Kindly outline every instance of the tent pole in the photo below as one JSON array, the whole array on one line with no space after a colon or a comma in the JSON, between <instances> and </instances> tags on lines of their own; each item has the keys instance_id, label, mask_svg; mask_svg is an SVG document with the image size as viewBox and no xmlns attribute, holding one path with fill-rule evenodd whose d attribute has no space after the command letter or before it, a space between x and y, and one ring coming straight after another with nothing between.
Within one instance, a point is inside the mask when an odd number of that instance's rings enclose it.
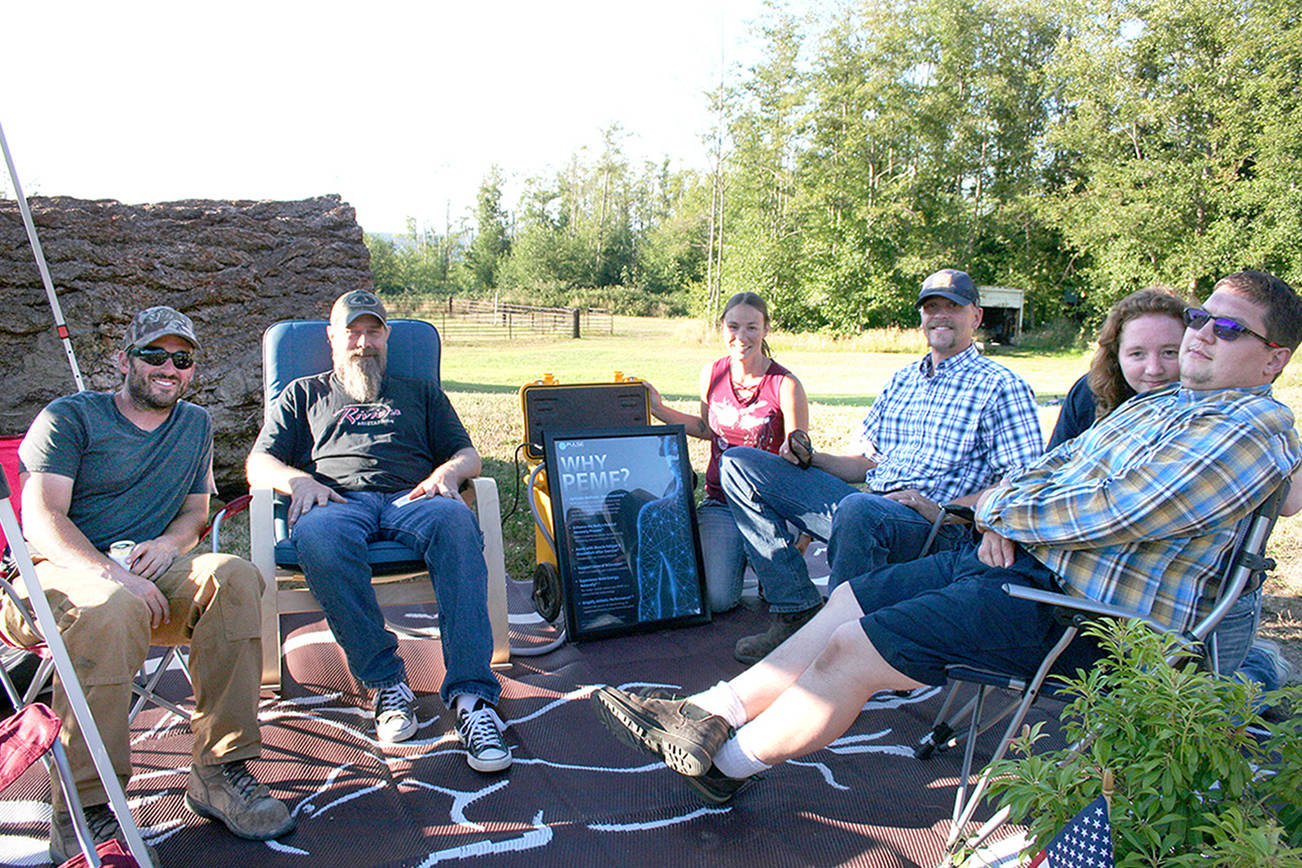
<instances>
[{"instance_id":1,"label":"tent pole","mask_svg":"<svg viewBox=\"0 0 1302 868\"><path fill-rule=\"evenodd\" d=\"M68 330L53 284L27 201L23 193L2 126L0 126L0 144L14 189L15 195L49 303L53 312L57 330L70 365L73 377L78 391L86 390L70 339Z\"/></svg>"}]
</instances>

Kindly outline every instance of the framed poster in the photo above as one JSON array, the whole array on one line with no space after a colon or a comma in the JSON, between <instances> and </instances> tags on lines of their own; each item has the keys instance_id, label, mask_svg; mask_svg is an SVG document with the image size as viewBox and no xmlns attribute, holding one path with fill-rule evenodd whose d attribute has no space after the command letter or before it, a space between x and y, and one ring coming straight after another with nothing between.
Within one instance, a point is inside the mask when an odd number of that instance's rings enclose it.
<instances>
[{"instance_id":1,"label":"framed poster","mask_svg":"<svg viewBox=\"0 0 1302 868\"><path fill-rule=\"evenodd\" d=\"M570 638L579 641L664 627L708 622L710 618L692 492L692 474L682 425L544 431L548 486L554 520L554 537Z\"/></svg>"}]
</instances>

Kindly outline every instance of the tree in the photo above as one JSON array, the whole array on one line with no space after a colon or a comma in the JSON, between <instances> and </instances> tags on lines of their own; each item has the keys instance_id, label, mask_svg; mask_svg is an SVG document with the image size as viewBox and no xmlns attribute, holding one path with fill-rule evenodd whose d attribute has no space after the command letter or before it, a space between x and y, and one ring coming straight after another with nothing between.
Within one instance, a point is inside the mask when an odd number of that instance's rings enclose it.
<instances>
[{"instance_id":1,"label":"tree","mask_svg":"<svg viewBox=\"0 0 1302 868\"><path fill-rule=\"evenodd\" d=\"M1080 155L1079 182L1056 193L1052 214L1068 244L1088 259L1095 307L1105 308L1115 297L1158 280L1192 294L1208 287L1217 276L1250 265L1296 274L1302 261L1298 231L1302 185L1297 104L1302 86L1302 52L1296 7L1273 0L1115 0L1084 4L1077 27L1062 44L1054 71L1065 93L1065 111L1050 131L1049 142Z\"/></svg>"},{"instance_id":2,"label":"tree","mask_svg":"<svg viewBox=\"0 0 1302 868\"><path fill-rule=\"evenodd\" d=\"M509 217L501 205L501 188L503 180L500 168L494 165L481 183L477 196L476 225L475 234L466 253L466 265L470 274L472 288L480 290L497 288L498 273L502 262L510 252Z\"/></svg>"}]
</instances>

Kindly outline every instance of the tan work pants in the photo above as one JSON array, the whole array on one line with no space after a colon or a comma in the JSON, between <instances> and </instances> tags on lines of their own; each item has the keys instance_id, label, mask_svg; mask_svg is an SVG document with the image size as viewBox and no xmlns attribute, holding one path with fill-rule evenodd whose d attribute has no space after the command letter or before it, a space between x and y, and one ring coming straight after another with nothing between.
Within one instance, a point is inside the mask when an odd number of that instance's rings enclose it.
<instances>
[{"instance_id":1,"label":"tan work pants","mask_svg":"<svg viewBox=\"0 0 1302 868\"><path fill-rule=\"evenodd\" d=\"M180 557L155 583L170 603L170 621L152 631L145 602L115 582L40 561L36 570L119 780L125 786L131 772L128 716L131 700L131 680L146 657L149 647L188 644L196 707L190 725L194 735L193 762L202 766L258 757L261 745L257 717L261 671L260 606L263 585L259 572L246 560L223 554L191 554ZM82 803L89 806L109 801L63 689L56 683L52 708L63 722L61 734ZM42 640L31 633L6 598L2 624L7 634L19 644L32 645ZM52 785L54 808L63 808L61 788Z\"/></svg>"}]
</instances>

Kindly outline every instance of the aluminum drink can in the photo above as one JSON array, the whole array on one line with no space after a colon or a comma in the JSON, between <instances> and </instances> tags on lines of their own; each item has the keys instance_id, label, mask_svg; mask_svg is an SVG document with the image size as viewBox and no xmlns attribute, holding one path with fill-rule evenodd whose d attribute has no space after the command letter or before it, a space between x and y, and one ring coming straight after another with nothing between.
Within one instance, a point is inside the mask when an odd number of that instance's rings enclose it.
<instances>
[{"instance_id":1,"label":"aluminum drink can","mask_svg":"<svg viewBox=\"0 0 1302 868\"><path fill-rule=\"evenodd\" d=\"M136 543L131 540L120 540L113 543L110 547L108 553L109 558L127 569L130 569L128 559Z\"/></svg>"}]
</instances>

